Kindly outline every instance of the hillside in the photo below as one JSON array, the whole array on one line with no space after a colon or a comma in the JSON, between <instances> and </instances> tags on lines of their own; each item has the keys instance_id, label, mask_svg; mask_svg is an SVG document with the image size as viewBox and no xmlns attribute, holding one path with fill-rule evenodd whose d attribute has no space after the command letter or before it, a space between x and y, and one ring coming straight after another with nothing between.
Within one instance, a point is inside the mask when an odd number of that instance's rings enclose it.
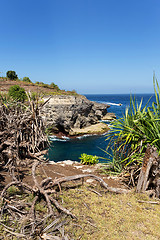
<instances>
[{"instance_id":1,"label":"hillside","mask_svg":"<svg viewBox=\"0 0 160 240\"><path fill-rule=\"evenodd\" d=\"M16 80L9 80L8 78L4 77L0 77L0 91L3 92L7 92L11 86L16 85L18 85L23 88L27 91L42 93L44 95L78 95L75 90L71 91L60 90L56 84L55 87L51 87L49 84L45 84L41 82L37 83L31 83L22 81L18 79Z\"/></svg>"}]
</instances>

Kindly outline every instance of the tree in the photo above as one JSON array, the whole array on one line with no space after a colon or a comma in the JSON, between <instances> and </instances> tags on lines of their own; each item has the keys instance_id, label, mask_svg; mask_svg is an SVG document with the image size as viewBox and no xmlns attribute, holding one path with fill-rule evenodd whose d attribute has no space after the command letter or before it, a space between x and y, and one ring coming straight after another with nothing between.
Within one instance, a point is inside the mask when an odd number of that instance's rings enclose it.
<instances>
[{"instance_id":1,"label":"tree","mask_svg":"<svg viewBox=\"0 0 160 240\"><path fill-rule=\"evenodd\" d=\"M22 81L30 83L32 83L32 82L29 77L24 77Z\"/></svg>"},{"instance_id":2,"label":"tree","mask_svg":"<svg viewBox=\"0 0 160 240\"><path fill-rule=\"evenodd\" d=\"M52 82L50 85L51 88L58 90L60 90L58 86L57 84L56 86L56 84Z\"/></svg>"},{"instance_id":3,"label":"tree","mask_svg":"<svg viewBox=\"0 0 160 240\"><path fill-rule=\"evenodd\" d=\"M17 79L18 77L15 71L9 70L11 71L7 71L6 76L11 80Z\"/></svg>"},{"instance_id":4,"label":"tree","mask_svg":"<svg viewBox=\"0 0 160 240\"><path fill-rule=\"evenodd\" d=\"M14 85L10 87L9 90L9 97L10 95L13 99L14 100L18 101L23 102L27 99L27 96L24 88L22 88L18 85Z\"/></svg>"}]
</instances>

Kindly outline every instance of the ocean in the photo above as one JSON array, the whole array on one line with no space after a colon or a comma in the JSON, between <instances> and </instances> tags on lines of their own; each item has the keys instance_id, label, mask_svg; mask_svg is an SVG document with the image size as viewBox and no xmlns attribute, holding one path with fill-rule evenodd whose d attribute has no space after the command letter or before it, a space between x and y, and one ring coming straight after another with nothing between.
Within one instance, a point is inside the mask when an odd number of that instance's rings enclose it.
<instances>
[{"instance_id":1,"label":"ocean","mask_svg":"<svg viewBox=\"0 0 160 240\"><path fill-rule=\"evenodd\" d=\"M50 137L50 145L47 157L51 161L56 161L54 162L66 160L80 161L79 158L83 152L84 153L94 155L96 155L100 157L106 157L106 153L104 153L101 149L105 150L108 144L106 140L106 134L102 134L104 135L92 135L88 136L86 135L72 139L65 137L63 139L59 139L55 137ZM129 106L130 102L130 94L87 94L89 95L85 95L89 100L107 104L111 106L108 108L108 112L112 112L115 113L116 117L118 118L122 117L125 112L126 107ZM145 106L149 99L151 98L151 99L148 106L151 106L152 102L156 100L154 94L136 94L135 97L137 103L140 103L141 99L143 99L143 103L142 106ZM101 160L99 161L103 161L105 160Z\"/></svg>"}]
</instances>

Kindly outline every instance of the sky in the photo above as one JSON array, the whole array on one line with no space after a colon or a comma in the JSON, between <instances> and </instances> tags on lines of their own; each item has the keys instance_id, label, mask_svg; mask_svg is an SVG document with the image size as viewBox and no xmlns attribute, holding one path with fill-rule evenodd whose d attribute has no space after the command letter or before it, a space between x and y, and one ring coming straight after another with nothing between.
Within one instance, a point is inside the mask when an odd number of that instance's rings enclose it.
<instances>
[{"instance_id":1,"label":"sky","mask_svg":"<svg viewBox=\"0 0 160 240\"><path fill-rule=\"evenodd\" d=\"M15 70L19 78L28 77L34 82L39 81L50 84L52 81L62 89L69 90L75 90L79 93L84 94L90 94L149 93L153 93L153 73L154 71L159 82L160 78L160 0L0 0L0 76L5 76L8 70Z\"/></svg>"}]
</instances>

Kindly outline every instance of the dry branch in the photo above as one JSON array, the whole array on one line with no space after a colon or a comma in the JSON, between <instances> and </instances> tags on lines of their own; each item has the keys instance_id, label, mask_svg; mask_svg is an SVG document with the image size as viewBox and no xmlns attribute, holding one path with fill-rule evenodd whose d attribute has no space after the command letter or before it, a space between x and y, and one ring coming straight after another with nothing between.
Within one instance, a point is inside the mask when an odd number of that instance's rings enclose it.
<instances>
[{"instance_id":1,"label":"dry branch","mask_svg":"<svg viewBox=\"0 0 160 240\"><path fill-rule=\"evenodd\" d=\"M105 183L103 179L95 175L91 174L81 174L77 175L64 177L57 179L54 180L52 184L52 186L54 186L59 184L65 182L76 180L88 177L93 178L100 183L100 185L106 189L111 192L118 193L129 193L130 191L125 189L117 188L109 187L108 184Z\"/></svg>"}]
</instances>

